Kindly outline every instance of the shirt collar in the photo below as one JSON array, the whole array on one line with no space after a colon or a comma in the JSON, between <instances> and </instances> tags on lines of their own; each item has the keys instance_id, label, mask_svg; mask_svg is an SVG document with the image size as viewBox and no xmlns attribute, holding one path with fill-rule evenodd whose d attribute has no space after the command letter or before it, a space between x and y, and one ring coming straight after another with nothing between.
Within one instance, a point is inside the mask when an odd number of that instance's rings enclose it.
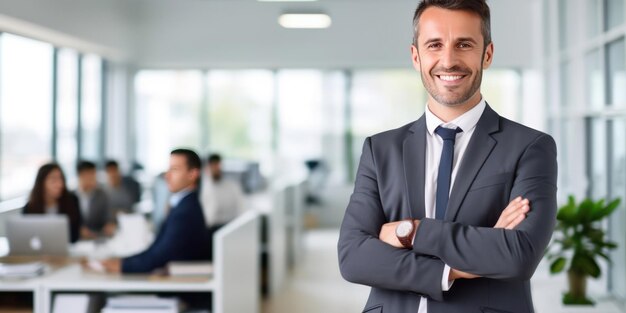
<instances>
[{"instance_id":1,"label":"shirt collar","mask_svg":"<svg viewBox=\"0 0 626 313\"><path fill-rule=\"evenodd\" d=\"M437 127L440 126L448 128L460 127L464 132L468 132L475 127L483 113L486 106L485 100L481 98L481 101L475 106L471 109L455 119L447 123L444 122L431 112L427 104L426 106L425 115L426 119L426 123L427 129L430 135L432 135Z\"/></svg>"},{"instance_id":2,"label":"shirt collar","mask_svg":"<svg viewBox=\"0 0 626 313\"><path fill-rule=\"evenodd\" d=\"M182 190L171 195L169 202L171 208L177 207L179 203L188 195L194 191L194 188L190 187Z\"/></svg>"}]
</instances>

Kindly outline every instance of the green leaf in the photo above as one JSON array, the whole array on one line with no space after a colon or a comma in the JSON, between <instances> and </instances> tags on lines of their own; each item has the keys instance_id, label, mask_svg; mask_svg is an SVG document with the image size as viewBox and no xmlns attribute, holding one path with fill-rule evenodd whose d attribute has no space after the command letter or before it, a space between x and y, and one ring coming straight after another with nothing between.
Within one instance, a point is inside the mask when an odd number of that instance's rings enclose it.
<instances>
[{"instance_id":1,"label":"green leaf","mask_svg":"<svg viewBox=\"0 0 626 313\"><path fill-rule=\"evenodd\" d=\"M612 263L612 261L609 256L604 253L600 251L597 251L596 254L600 256L606 260L607 262Z\"/></svg>"},{"instance_id":2,"label":"green leaf","mask_svg":"<svg viewBox=\"0 0 626 313\"><path fill-rule=\"evenodd\" d=\"M590 199L586 199L579 205L578 212L578 220L582 223L587 223L591 221L592 215L596 209L596 204L592 201Z\"/></svg>"},{"instance_id":3,"label":"green leaf","mask_svg":"<svg viewBox=\"0 0 626 313\"><path fill-rule=\"evenodd\" d=\"M569 226L578 224L576 213L576 204L570 201L574 200L572 196L569 203L559 208L557 215L557 219L567 226Z\"/></svg>"},{"instance_id":4,"label":"green leaf","mask_svg":"<svg viewBox=\"0 0 626 313\"><path fill-rule=\"evenodd\" d=\"M564 257L560 257L553 262L552 263L550 267L550 271L553 275L554 274L562 272L566 264L566 260Z\"/></svg>"},{"instance_id":5,"label":"green leaf","mask_svg":"<svg viewBox=\"0 0 626 313\"><path fill-rule=\"evenodd\" d=\"M596 212L595 211L592 217L592 221L595 221L600 220L611 215L619 206L621 200L622 199L618 198L610 202L605 208L604 206Z\"/></svg>"},{"instance_id":6,"label":"green leaf","mask_svg":"<svg viewBox=\"0 0 626 313\"><path fill-rule=\"evenodd\" d=\"M603 239L605 234L603 230L599 229L592 228L587 231L587 236L592 242L597 243L602 242Z\"/></svg>"},{"instance_id":7,"label":"green leaf","mask_svg":"<svg viewBox=\"0 0 626 313\"><path fill-rule=\"evenodd\" d=\"M575 255L572 264L572 269L579 270L587 274L592 277L597 278L600 276L601 272L600 268L595 260L590 255L580 253Z\"/></svg>"}]
</instances>

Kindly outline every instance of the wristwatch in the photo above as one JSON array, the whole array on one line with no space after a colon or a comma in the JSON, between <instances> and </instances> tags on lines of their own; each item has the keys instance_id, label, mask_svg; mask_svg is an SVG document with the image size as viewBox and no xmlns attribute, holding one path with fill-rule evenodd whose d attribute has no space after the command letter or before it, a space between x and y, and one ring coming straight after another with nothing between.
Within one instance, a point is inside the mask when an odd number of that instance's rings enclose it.
<instances>
[{"instance_id":1,"label":"wristwatch","mask_svg":"<svg viewBox=\"0 0 626 313\"><path fill-rule=\"evenodd\" d=\"M409 249L413 249L413 240L416 231L417 225L416 221L411 219L407 219L398 224L396 228L396 236L400 242L405 248Z\"/></svg>"}]
</instances>

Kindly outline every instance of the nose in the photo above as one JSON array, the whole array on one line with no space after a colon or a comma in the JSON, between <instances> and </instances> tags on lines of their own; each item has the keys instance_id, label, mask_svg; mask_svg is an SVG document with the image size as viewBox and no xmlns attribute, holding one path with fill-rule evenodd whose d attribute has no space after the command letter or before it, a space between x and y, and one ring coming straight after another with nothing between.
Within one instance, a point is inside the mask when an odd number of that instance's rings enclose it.
<instances>
[{"instance_id":1,"label":"nose","mask_svg":"<svg viewBox=\"0 0 626 313\"><path fill-rule=\"evenodd\" d=\"M448 69L450 69L458 65L458 59L457 52L454 46L452 45L447 45L447 46L443 48L441 53L440 64L443 68Z\"/></svg>"}]
</instances>

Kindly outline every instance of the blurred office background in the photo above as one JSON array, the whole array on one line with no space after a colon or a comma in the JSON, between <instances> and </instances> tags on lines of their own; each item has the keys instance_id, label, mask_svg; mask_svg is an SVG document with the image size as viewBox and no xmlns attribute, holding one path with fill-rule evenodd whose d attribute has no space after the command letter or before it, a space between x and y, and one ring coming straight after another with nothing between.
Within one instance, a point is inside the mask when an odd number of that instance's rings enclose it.
<instances>
[{"instance_id":1,"label":"blurred office background","mask_svg":"<svg viewBox=\"0 0 626 313\"><path fill-rule=\"evenodd\" d=\"M308 179L302 222L304 226L302 256L289 271L282 289L263 299L263 312L358 312L366 302L367 288L344 282L339 275L335 250L339 226L350 194L363 140L367 136L411 122L422 114L427 95L410 61L411 19L418 0L330 0L308 1L204 0L0 0L0 211L7 212L18 207L31 188L38 166L55 159L63 166L71 186L75 186L75 163L82 158L100 162L111 158L119 160L127 173L133 169L147 191L157 175L167 169L170 149L189 146L205 156L212 152L220 152L234 171L239 164L256 164L266 183L248 190L250 197L286 177L298 175ZM491 0L492 26L495 54L493 66L484 73L482 89L485 99L503 116L553 135L559 146L559 203L569 195L626 199L626 10L624 0ZM590 283L589 292L598 302L598 307L575 312L626 312L626 208L623 203L604 228L620 247L612 252L613 264L602 263L603 277ZM570 312L560 306L561 292L567 288L564 277L548 275L548 264L541 263L533 281L537 312ZM320 29L287 29L278 23L279 16L286 13L322 13L333 19L330 27ZM146 213L151 202L144 201Z\"/></svg>"}]
</instances>

